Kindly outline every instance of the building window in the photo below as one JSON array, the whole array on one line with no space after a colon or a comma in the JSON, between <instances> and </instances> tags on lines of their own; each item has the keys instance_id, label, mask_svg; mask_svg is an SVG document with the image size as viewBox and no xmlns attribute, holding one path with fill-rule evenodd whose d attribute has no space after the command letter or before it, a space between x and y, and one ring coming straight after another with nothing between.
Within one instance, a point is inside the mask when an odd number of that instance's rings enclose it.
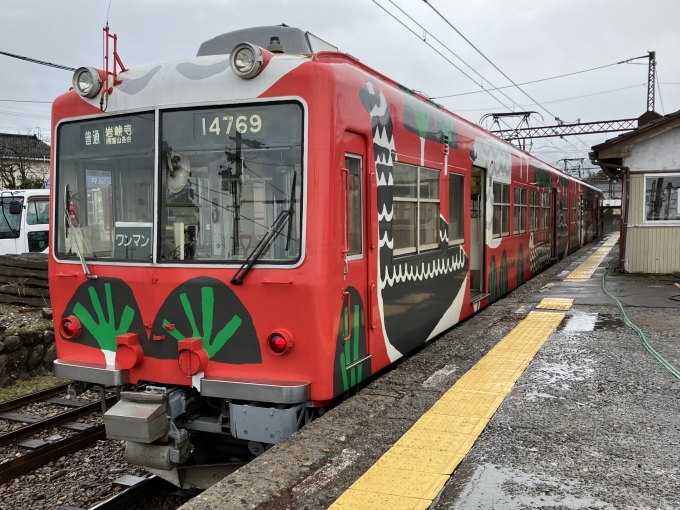
<instances>
[{"instance_id":1,"label":"building window","mask_svg":"<svg viewBox=\"0 0 680 510\"><path fill-rule=\"evenodd\" d=\"M462 244L464 240L464 176L455 174L449 174L449 220L448 231L449 245Z\"/></svg>"},{"instance_id":2,"label":"building window","mask_svg":"<svg viewBox=\"0 0 680 510\"><path fill-rule=\"evenodd\" d=\"M497 182L493 182L493 224L492 237L494 238L509 236L509 222L510 200L510 185Z\"/></svg>"},{"instance_id":3,"label":"building window","mask_svg":"<svg viewBox=\"0 0 680 510\"><path fill-rule=\"evenodd\" d=\"M550 192L542 192L542 207L541 230L549 230L550 226L549 222L550 208Z\"/></svg>"},{"instance_id":4,"label":"building window","mask_svg":"<svg viewBox=\"0 0 680 510\"><path fill-rule=\"evenodd\" d=\"M674 222L680 222L680 173L666 174L645 175L645 215L644 219L645 223Z\"/></svg>"},{"instance_id":5,"label":"building window","mask_svg":"<svg viewBox=\"0 0 680 510\"><path fill-rule=\"evenodd\" d=\"M516 234L526 232L526 223L527 189L515 186L514 189L514 228L513 232Z\"/></svg>"},{"instance_id":6,"label":"building window","mask_svg":"<svg viewBox=\"0 0 680 510\"><path fill-rule=\"evenodd\" d=\"M535 231L539 230L539 222L540 208L539 191L535 190L530 190L530 231Z\"/></svg>"},{"instance_id":7,"label":"building window","mask_svg":"<svg viewBox=\"0 0 680 510\"><path fill-rule=\"evenodd\" d=\"M393 230L394 251L395 255L419 252L425 250L438 248L440 239L439 228L440 186L439 171L395 162L393 193L394 207Z\"/></svg>"}]
</instances>

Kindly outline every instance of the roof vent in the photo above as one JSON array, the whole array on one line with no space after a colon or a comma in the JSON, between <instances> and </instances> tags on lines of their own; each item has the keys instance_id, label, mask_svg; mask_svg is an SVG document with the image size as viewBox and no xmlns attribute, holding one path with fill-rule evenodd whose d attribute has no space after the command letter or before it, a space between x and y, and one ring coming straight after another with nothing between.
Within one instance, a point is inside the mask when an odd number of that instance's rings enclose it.
<instances>
[{"instance_id":1,"label":"roof vent","mask_svg":"<svg viewBox=\"0 0 680 510\"><path fill-rule=\"evenodd\" d=\"M267 50L273 53L284 53L284 47L280 42L280 41L279 37L275 36L274 36L270 38L270 43L267 47Z\"/></svg>"}]
</instances>

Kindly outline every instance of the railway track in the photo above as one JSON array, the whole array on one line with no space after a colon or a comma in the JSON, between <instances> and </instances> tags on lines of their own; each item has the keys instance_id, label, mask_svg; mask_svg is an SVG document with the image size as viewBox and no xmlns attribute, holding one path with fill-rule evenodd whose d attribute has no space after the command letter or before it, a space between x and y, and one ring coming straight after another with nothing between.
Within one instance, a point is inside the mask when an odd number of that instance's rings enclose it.
<instances>
[{"instance_id":1,"label":"railway track","mask_svg":"<svg viewBox=\"0 0 680 510\"><path fill-rule=\"evenodd\" d=\"M63 456L86 448L105 437L104 425L95 425L77 422L77 419L103 409L100 401L89 403L76 400L69 400L55 397L66 391L68 385L62 385L28 395L0 404L0 419L22 423L26 425L0 435L0 446L12 444L29 451L0 465L0 484L3 484L56 460ZM70 410L48 417L44 417L19 413L15 411L26 405L47 400L50 404L74 407ZM76 433L64 438L55 438L50 441L39 439L33 439L29 437L55 427L66 429ZM106 398L106 406L112 406L116 401L116 396Z\"/></svg>"},{"instance_id":2,"label":"railway track","mask_svg":"<svg viewBox=\"0 0 680 510\"><path fill-rule=\"evenodd\" d=\"M87 510L126 510L143 499L147 498L163 490L173 486L164 480L154 475L147 478L134 477L130 476L122 477L114 482L115 485L127 485L128 488L103 501L92 506Z\"/></svg>"}]
</instances>

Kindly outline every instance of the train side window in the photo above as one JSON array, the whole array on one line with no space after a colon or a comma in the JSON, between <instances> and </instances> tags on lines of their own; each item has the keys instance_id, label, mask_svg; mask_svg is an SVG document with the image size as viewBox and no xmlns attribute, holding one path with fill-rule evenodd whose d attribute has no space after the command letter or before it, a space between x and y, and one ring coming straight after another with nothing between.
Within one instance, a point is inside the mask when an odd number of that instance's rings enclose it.
<instances>
[{"instance_id":1,"label":"train side window","mask_svg":"<svg viewBox=\"0 0 680 510\"><path fill-rule=\"evenodd\" d=\"M412 253L417 251L416 235L417 215L417 193L418 167L398 163L394 163L393 204L393 228L394 254Z\"/></svg>"},{"instance_id":2,"label":"train side window","mask_svg":"<svg viewBox=\"0 0 680 510\"><path fill-rule=\"evenodd\" d=\"M435 249L439 247L440 233L439 223L440 213L440 171L423 168L419 168L419 195L418 199L419 235L419 251L431 249Z\"/></svg>"},{"instance_id":3,"label":"train side window","mask_svg":"<svg viewBox=\"0 0 680 510\"><path fill-rule=\"evenodd\" d=\"M492 237L494 238L509 236L509 222L510 200L510 185L498 182L493 182L493 224Z\"/></svg>"},{"instance_id":4,"label":"train side window","mask_svg":"<svg viewBox=\"0 0 680 510\"><path fill-rule=\"evenodd\" d=\"M542 211L541 226L541 230L549 230L549 225L550 203L550 192L542 192Z\"/></svg>"},{"instance_id":5,"label":"train side window","mask_svg":"<svg viewBox=\"0 0 680 510\"><path fill-rule=\"evenodd\" d=\"M464 176L450 173L449 176L449 219L448 230L449 246L464 243Z\"/></svg>"},{"instance_id":6,"label":"train side window","mask_svg":"<svg viewBox=\"0 0 680 510\"><path fill-rule=\"evenodd\" d=\"M350 194L349 225L350 229L348 259L358 259L362 258L363 252L363 231L362 202L363 198L362 191L362 161L360 156L345 154L345 167L349 172L349 190Z\"/></svg>"},{"instance_id":7,"label":"train side window","mask_svg":"<svg viewBox=\"0 0 680 510\"><path fill-rule=\"evenodd\" d=\"M530 190L530 230L531 232L539 230L539 221L540 209L539 192L536 190Z\"/></svg>"},{"instance_id":8,"label":"train side window","mask_svg":"<svg viewBox=\"0 0 680 510\"><path fill-rule=\"evenodd\" d=\"M399 255L439 248L440 171L400 163L395 163L393 175L393 238L394 254Z\"/></svg>"},{"instance_id":9,"label":"train side window","mask_svg":"<svg viewBox=\"0 0 680 510\"><path fill-rule=\"evenodd\" d=\"M526 233L526 210L527 202L526 189L521 187L515 186L514 189L514 225L513 234Z\"/></svg>"}]
</instances>

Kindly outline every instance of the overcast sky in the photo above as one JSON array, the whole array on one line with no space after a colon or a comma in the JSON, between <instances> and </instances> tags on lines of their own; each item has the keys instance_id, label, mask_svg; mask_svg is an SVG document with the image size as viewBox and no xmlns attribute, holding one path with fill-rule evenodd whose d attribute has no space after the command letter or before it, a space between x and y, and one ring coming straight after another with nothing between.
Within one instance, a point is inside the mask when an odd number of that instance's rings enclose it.
<instances>
[{"instance_id":1,"label":"overcast sky","mask_svg":"<svg viewBox=\"0 0 680 510\"><path fill-rule=\"evenodd\" d=\"M311 32L404 85L434 97L482 90L474 83L370 0L111 0L108 24L119 37L119 53L126 67L194 56L201 42L219 34L247 27L285 23ZM661 98L657 90L656 110L662 114L680 110L680 0L429 0L446 18L516 84L610 64L656 51ZM1 0L0 50L73 67L102 65L102 29L107 17L108 1L58 0ZM646 109L647 59L624 64L573 76L521 87L547 109L548 113L516 88L502 90L508 97L495 93L506 106L541 112L545 124L554 124L554 115L565 121L593 121L639 117ZM51 101L70 87L72 73L0 56L0 132L24 132L36 128L49 135L50 104L6 101ZM422 35L422 30L397 11L396 4L483 76L486 88L511 84L421 0L375 0ZM587 148L616 134L605 134L553 139L535 139L532 152L551 163L565 157L587 157ZM487 92L436 100L472 122L478 122L484 113L508 111ZM430 41L479 83L481 78L427 36Z\"/></svg>"}]
</instances>

